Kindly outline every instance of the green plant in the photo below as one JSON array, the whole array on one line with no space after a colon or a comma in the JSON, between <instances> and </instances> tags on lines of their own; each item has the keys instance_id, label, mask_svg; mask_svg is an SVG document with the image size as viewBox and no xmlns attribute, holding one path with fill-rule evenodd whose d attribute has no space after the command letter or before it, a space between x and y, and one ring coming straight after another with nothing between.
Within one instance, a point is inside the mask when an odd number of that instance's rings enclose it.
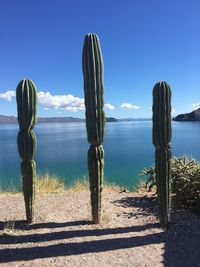
<instances>
[{"instance_id":1,"label":"green plant","mask_svg":"<svg viewBox=\"0 0 200 267\"><path fill-rule=\"evenodd\" d=\"M145 167L142 171L141 169L140 176L144 176L144 175L148 176L148 178L146 182L147 183L142 183L142 189L148 190L148 192L152 191L153 187L156 186L156 178L155 169L155 165L152 165L149 169Z\"/></svg>"},{"instance_id":2,"label":"green plant","mask_svg":"<svg viewBox=\"0 0 200 267\"><path fill-rule=\"evenodd\" d=\"M19 127L20 131L19 131L17 139L18 147L19 154L22 160L21 166L22 178L23 190L25 203L26 213L27 222L32 223L34 220L34 214L35 192L36 165L33 159L36 151L36 137L33 131L33 128L37 120L36 116L37 100L37 92L36 88L34 84L31 80L27 79L22 79L19 83L16 89L16 94L18 117Z\"/></svg>"},{"instance_id":3,"label":"green plant","mask_svg":"<svg viewBox=\"0 0 200 267\"><path fill-rule=\"evenodd\" d=\"M87 131L88 141L91 145L88 151L88 165L90 185L91 195L92 216L95 223L99 223L101 219L101 195L103 186L104 166L104 151L102 146L104 134L105 120L105 115L103 110L104 102L104 69L102 56L99 39L97 35L93 34L89 34L85 36L83 50L82 65L83 69L84 83L84 90L86 113L86 125Z\"/></svg>"},{"instance_id":4,"label":"green plant","mask_svg":"<svg viewBox=\"0 0 200 267\"><path fill-rule=\"evenodd\" d=\"M173 196L174 201L176 205L191 208L195 211L200 211L200 163L195 160L190 160L185 157L173 157L171 160L171 189ZM147 175L148 179L146 183L146 187L150 192L154 186L156 186L155 166L153 164L149 169L145 168L141 171L140 175Z\"/></svg>"},{"instance_id":5,"label":"green plant","mask_svg":"<svg viewBox=\"0 0 200 267\"><path fill-rule=\"evenodd\" d=\"M170 220L170 201L171 203L170 188L171 165L170 163L171 153L170 149L171 133L171 91L170 86L165 82L163 81L156 84L153 89L153 143L155 147L155 168L157 188L158 202L159 208L160 222L162 227L166 228Z\"/></svg>"},{"instance_id":6,"label":"green plant","mask_svg":"<svg viewBox=\"0 0 200 267\"><path fill-rule=\"evenodd\" d=\"M3 227L2 235L5 236L10 236L14 233L15 229L15 221L13 220L11 221L9 221L5 222L5 223Z\"/></svg>"}]
</instances>

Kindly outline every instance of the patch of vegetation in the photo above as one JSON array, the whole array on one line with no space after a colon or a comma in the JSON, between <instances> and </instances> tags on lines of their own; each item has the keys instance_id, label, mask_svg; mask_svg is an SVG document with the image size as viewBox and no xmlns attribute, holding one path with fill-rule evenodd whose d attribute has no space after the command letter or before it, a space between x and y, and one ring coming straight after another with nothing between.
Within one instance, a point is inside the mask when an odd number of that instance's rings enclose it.
<instances>
[{"instance_id":1,"label":"patch of vegetation","mask_svg":"<svg viewBox=\"0 0 200 267\"><path fill-rule=\"evenodd\" d=\"M139 182L135 185L131 191L132 192L144 193L148 191L150 192L151 191L155 191L155 186L152 190L148 190L146 184L146 183L147 182L141 181ZM142 173L141 175L143 175Z\"/></svg>"},{"instance_id":2,"label":"patch of vegetation","mask_svg":"<svg viewBox=\"0 0 200 267\"><path fill-rule=\"evenodd\" d=\"M63 180L59 177L55 175L52 175L48 173L44 173L46 174L41 175L36 178L36 193L40 194L42 193L43 194L60 193L66 190L75 191L88 191L90 188L89 182L89 178L87 177L80 178L75 181L72 185L68 186L66 186ZM10 185L3 189L0 188L0 193L21 193L21 190L13 185L14 184L10 184ZM114 184L108 184L104 181L103 191L113 191L118 192L123 189L119 186Z\"/></svg>"},{"instance_id":3,"label":"patch of vegetation","mask_svg":"<svg viewBox=\"0 0 200 267\"><path fill-rule=\"evenodd\" d=\"M89 190L89 182L87 178L85 177L81 178L83 179L77 179L69 188L69 190L74 191L83 191L81 190L85 191Z\"/></svg>"},{"instance_id":4,"label":"patch of vegetation","mask_svg":"<svg viewBox=\"0 0 200 267\"><path fill-rule=\"evenodd\" d=\"M84 177L80 179L78 179L74 182L72 186L69 187L69 190L74 191L80 191L84 190L85 191L90 190L89 178L88 177ZM113 184L107 184L104 180L103 189L104 191L108 191L108 192L112 191L119 192L121 189L121 187L117 185L112 183Z\"/></svg>"},{"instance_id":5,"label":"patch of vegetation","mask_svg":"<svg viewBox=\"0 0 200 267\"><path fill-rule=\"evenodd\" d=\"M187 157L183 156L184 157L175 157L171 159L171 190L175 203L182 206L191 208L195 211L200 212L200 163L193 159L189 160ZM145 185L146 190L150 191L156 189L156 183L155 166L153 165L149 168L145 168L141 171L140 175L144 175L149 176Z\"/></svg>"},{"instance_id":6,"label":"patch of vegetation","mask_svg":"<svg viewBox=\"0 0 200 267\"><path fill-rule=\"evenodd\" d=\"M15 221L13 220L14 221L9 221L5 222L2 233L1 235L5 236L9 236L13 235L13 234L15 230Z\"/></svg>"},{"instance_id":7,"label":"patch of vegetation","mask_svg":"<svg viewBox=\"0 0 200 267\"><path fill-rule=\"evenodd\" d=\"M36 178L36 192L39 193L47 193L45 194L54 193L60 193L64 191L65 189L65 185L63 180L54 175L50 175L47 173L45 173L45 174Z\"/></svg>"},{"instance_id":8,"label":"patch of vegetation","mask_svg":"<svg viewBox=\"0 0 200 267\"><path fill-rule=\"evenodd\" d=\"M64 181L60 178L54 175L51 175L47 173L36 178L36 192L39 193L44 193L48 194L53 193L60 193L66 190L75 191L88 191L90 188L89 182L89 178L87 177L80 178L76 180L75 181L72 185L68 186L65 185ZM106 184L106 182L104 182L103 190L106 191L112 191L119 192L121 189L121 187L117 185L113 184Z\"/></svg>"},{"instance_id":9,"label":"patch of vegetation","mask_svg":"<svg viewBox=\"0 0 200 267\"><path fill-rule=\"evenodd\" d=\"M7 193L19 193L21 191L21 187L19 183L17 186L11 181L10 184L9 184L6 186L0 186L0 192L1 194L6 192Z\"/></svg>"}]
</instances>

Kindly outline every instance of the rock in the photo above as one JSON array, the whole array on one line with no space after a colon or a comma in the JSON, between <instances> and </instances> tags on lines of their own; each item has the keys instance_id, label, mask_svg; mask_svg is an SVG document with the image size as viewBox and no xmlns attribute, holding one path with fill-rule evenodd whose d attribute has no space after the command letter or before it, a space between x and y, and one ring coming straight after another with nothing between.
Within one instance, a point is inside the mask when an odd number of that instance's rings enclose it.
<instances>
[{"instance_id":1,"label":"rock","mask_svg":"<svg viewBox=\"0 0 200 267\"><path fill-rule=\"evenodd\" d=\"M119 192L122 193L126 193L127 191L127 189L123 189Z\"/></svg>"}]
</instances>

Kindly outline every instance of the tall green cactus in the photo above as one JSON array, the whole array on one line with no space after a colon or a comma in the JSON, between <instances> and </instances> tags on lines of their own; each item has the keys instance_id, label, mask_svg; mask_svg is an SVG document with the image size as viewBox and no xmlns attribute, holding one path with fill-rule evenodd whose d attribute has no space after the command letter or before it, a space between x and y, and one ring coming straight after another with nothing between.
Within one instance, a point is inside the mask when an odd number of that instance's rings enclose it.
<instances>
[{"instance_id":1,"label":"tall green cactus","mask_svg":"<svg viewBox=\"0 0 200 267\"><path fill-rule=\"evenodd\" d=\"M155 163L156 179L157 189L160 220L161 226L166 229L170 221L170 215L171 195L170 197L171 189L171 184L170 186L171 178L171 166L170 162L171 154L170 148L171 136L171 91L170 87L165 81L156 83L153 89L153 143L155 147Z\"/></svg>"},{"instance_id":2,"label":"tall green cactus","mask_svg":"<svg viewBox=\"0 0 200 267\"><path fill-rule=\"evenodd\" d=\"M34 131L33 133L33 128L35 124L37 119L36 115L37 103L37 92L36 88L34 84L31 80L27 79L22 79L19 83L16 89L16 95L18 116L19 128L20 130L18 134L17 141L19 154L22 160L21 166L23 190L25 203L26 213L27 222L32 223L34 220L35 193L36 164L33 159L36 151L36 137Z\"/></svg>"},{"instance_id":3,"label":"tall green cactus","mask_svg":"<svg viewBox=\"0 0 200 267\"><path fill-rule=\"evenodd\" d=\"M104 70L103 61L99 39L97 35L93 34L89 34L85 36L83 50L82 58L82 62L84 81L84 93L85 97L86 117L86 125L87 131L88 141L91 145L88 151L88 164L90 183L91 199L92 213L93 221L98 224L101 220L101 195L103 186L104 168L104 151L102 146L104 134L105 120L105 115L103 110L104 102Z\"/></svg>"}]
</instances>

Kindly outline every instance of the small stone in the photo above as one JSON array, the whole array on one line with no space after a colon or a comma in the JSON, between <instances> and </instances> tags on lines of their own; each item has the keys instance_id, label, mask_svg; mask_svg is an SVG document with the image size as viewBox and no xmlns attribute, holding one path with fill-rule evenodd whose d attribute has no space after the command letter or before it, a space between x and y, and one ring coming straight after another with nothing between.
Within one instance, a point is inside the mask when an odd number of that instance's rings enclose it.
<instances>
[{"instance_id":1,"label":"small stone","mask_svg":"<svg viewBox=\"0 0 200 267\"><path fill-rule=\"evenodd\" d=\"M122 193L126 193L128 191L125 189L123 189L119 192Z\"/></svg>"}]
</instances>

